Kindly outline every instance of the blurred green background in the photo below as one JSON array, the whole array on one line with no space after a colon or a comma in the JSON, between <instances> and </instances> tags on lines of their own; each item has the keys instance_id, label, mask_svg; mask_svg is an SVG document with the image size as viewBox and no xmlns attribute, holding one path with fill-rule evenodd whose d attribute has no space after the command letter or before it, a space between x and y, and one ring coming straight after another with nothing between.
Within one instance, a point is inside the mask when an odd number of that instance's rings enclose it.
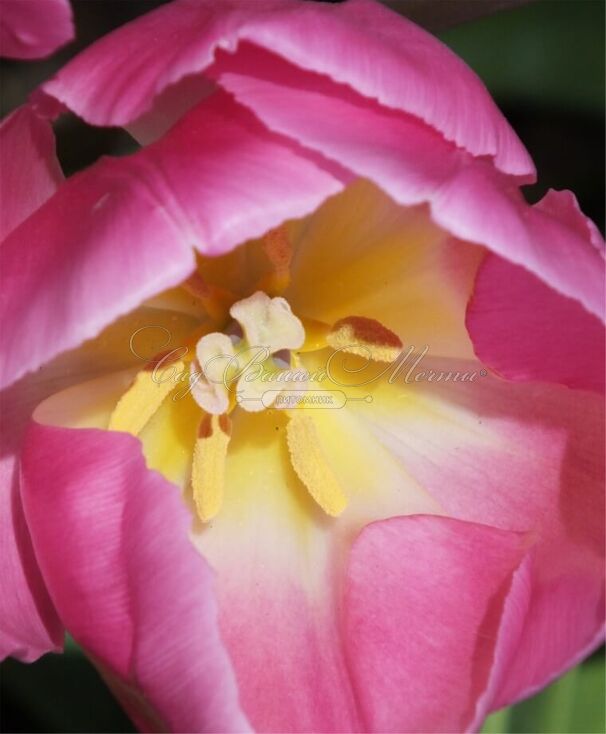
<instances>
[{"instance_id":1,"label":"blurred green background","mask_svg":"<svg viewBox=\"0 0 606 734\"><path fill-rule=\"evenodd\" d=\"M439 36L479 74L535 159L539 173L539 182L525 191L530 201L536 201L549 187L573 189L584 211L604 230L604 3L600 0L541 0L441 32ZM1 728L4 732L133 732L132 725L117 706L93 667L89 664L73 641L68 640L65 655L48 655L30 666L9 659L0 666ZM599 651L583 664L533 698L489 717L483 732L606 733L604 698L604 650ZM2 116L23 102L32 89L61 66L74 52L99 36L159 3L139 0L75 0L74 5L79 40L50 59L40 62L2 62L2 93L0 97ZM133 148L129 138L122 131L93 129L74 119L64 119L57 127L59 156L68 174L85 166L103 154L124 154Z\"/></svg>"}]
</instances>

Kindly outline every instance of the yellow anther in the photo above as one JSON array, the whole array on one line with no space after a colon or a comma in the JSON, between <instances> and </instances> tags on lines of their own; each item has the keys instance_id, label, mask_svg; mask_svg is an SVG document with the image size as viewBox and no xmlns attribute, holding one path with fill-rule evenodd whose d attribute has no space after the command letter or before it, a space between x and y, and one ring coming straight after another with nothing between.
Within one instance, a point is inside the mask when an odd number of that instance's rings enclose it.
<instances>
[{"instance_id":1,"label":"yellow anther","mask_svg":"<svg viewBox=\"0 0 606 734\"><path fill-rule=\"evenodd\" d=\"M337 321L326 337L328 345L337 350L337 349L377 361L390 363L396 360L401 352L403 345L399 337L393 332L374 319L357 316L351 316Z\"/></svg>"},{"instance_id":2,"label":"yellow anther","mask_svg":"<svg viewBox=\"0 0 606 734\"><path fill-rule=\"evenodd\" d=\"M203 523L215 517L221 508L223 498L227 450L231 434L231 422L227 415L205 415L200 425L199 432L194 451L191 480L194 500L198 514Z\"/></svg>"},{"instance_id":3,"label":"yellow anther","mask_svg":"<svg viewBox=\"0 0 606 734\"><path fill-rule=\"evenodd\" d=\"M262 290L274 295L282 294L290 282L290 266L293 254L293 248L285 226L283 225L268 232L262 240L263 249L272 267L272 272L260 281L257 290Z\"/></svg>"},{"instance_id":4,"label":"yellow anther","mask_svg":"<svg viewBox=\"0 0 606 734\"><path fill-rule=\"evenodd\" d=\"M328 515L335 516L340 515L347 505L347 500L337 479L327 461L312 417L303 414L302 410L295 410L291 413L287 429L287 441L292 465L296 473L314 499Z\"/></svg>"},{"instance_id":5,"label":"yellow anther","mask_svg":"<svg viewBox=\"0 0 606 734\"><path fill-rule=\"evenodd\" d=\"M138 374L130 388L122 396L111 414L108 429L127 432L137 436L156 412L164 400L177 386L185 368L184 362L179 360L167 363L162 358L158 358Z\"/></svg>"}]
</instances>

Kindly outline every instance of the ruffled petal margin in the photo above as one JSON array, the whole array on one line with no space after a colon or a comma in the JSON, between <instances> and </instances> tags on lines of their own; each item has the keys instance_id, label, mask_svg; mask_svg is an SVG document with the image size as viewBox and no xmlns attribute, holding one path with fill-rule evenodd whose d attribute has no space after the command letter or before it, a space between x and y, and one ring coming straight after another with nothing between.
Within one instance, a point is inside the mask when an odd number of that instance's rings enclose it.
<instances>
[{"instance_id":1,"label":"ruffled petal margin","mask_svg":"<svg viewBox=\"0 0 606 734\"><path fill-rule=\"evenodd\" d=\"M15 111L2 121L0 128L0 155L3 163L0 169L0 187L3 199L0 221L0 241L4 238L53 194L63 181L63 175L55 154L55 144L53 132L49 122L39 117L30 106L26 105Z\"/></svg>"},{"instance_id":2,"label":"ruffled petal margin","mask_svg":"<svg viewBox=\"0 0 606 734\"><path fill-rule=\"evenodd\" d=\"M322 76L304 73L292 64L249 45L232 56L222 54L209 73L242 104L250 108L267 127L323 155L359 176L369 178L399 203L406 206L427 202L435 222L459 239L481 245L534 273L555 290L577 300L595 315L603 315L604 264L603 245L594 226L590 243L585 229L579 225L580 213L575 218L556 213L553 206L531 207L525 203L516 183L496 169L491 161L472 157L411 116L389 110Z\"/></svg>"},{"instance_id":3,"label":"ruffled petal margin","mask_svg":"<svg viewBox=\"0 0 606 734\"><path fill-rule=\"evenodd\" d=\"M534 167L527 152L490 97L481 81L454 53L430 34L375 2L356 0L333 6L320 3L302 3L291 0L233 0L221 4L211 0L179 0L146 15L108 35L68 64L54 79L44 85L44 92L93 124L127 126L149 111L158 96L183 80L191 93L190 79L211 64L219 48L233 52L243 40L272 51L305 70L322 74L390 108L410 113L474 156L492 156L499 169L525 180L534 179Z\"/></svg>"}]
</instances>

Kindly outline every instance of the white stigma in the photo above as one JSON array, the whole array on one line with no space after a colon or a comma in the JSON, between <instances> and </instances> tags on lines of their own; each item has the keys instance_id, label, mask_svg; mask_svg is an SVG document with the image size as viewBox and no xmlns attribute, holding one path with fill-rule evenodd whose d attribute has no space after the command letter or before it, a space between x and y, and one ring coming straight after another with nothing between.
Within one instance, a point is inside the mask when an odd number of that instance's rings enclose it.
<instances>
[{"instance_id":1,"label":"white stigma","mask_svg":"<svg viewBox=\"0 0 606 734\"><path fill-rule=\"evenodd\" d=\"M233 304L229 313L241 326L245 336L246 358L242 361L245 366L257 353L257 359L264 361L277 352L300 348L305 340L305 331L302 323L292 312L287 300L280 297L271 298L260 290L249 297ZM216 332L203 336L196 345L196 359L191 366L191 392L194 399L202 409L211 414L218 415L228 412L230 406L229 385L230 373L237 373L242 367L238 362L234 346L230 338L224 334ZM280 390L255 378L255 374L244 369L238 378L237 387L238 403L244 410L256 412L268 406L268 400L263 401L263 395L267 392L273 396L272 403ZM261 366L258 360L256 366Z\"/></svg>"}]
</instances>

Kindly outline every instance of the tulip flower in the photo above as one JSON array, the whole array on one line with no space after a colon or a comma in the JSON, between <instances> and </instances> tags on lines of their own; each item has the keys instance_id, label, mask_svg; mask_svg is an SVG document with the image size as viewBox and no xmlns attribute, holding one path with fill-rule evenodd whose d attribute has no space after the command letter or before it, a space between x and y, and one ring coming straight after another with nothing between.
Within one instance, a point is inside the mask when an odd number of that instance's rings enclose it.
<instances>
[{"instance_id":1,"label":"tulip flower","mask_svg":"<svg viewBox=\"0 0 606 734\"><path fill-rule=\"evenodd\" d=\"M73 39L74 32L70 5L68 0L0 0L0 56L18 59L38 59L49 55L69 41Z\"/></svg>"},{"instance_id":2,"label":"tulip flower","mask_svg":"<svg viewBox=\"0 0 606 734\"><path fill-rule=\"evenodd\" d=\"M140 729L182 732L302 731L453 732L478 729L487 713L530 695L588 655L603 640L603 241L570 192L551 192L534 207L525 203L519 188L536 177L528 154L473 72L427 32L370 0L333 5L292 0L177 0L135 20L82 51L5 121L2 132L4 186L8 202L3 220L2 268L4 447L2 564L7 590L0 605L1 653L27 660L60 648L64 629L81 645ZM50 120L68 111L97 126L125 126L143 146L130 156L104 159L63 181L55 156Z\"/></svg>"}]
</instances>

